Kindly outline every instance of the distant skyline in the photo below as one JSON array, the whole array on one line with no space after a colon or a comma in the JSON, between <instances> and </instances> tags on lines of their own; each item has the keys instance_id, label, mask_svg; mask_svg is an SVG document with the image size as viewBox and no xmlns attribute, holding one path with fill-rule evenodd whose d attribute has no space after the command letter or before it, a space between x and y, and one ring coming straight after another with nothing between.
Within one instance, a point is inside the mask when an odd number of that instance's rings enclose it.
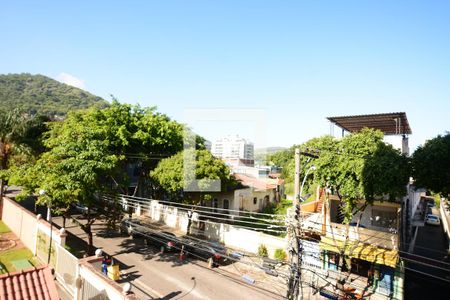
<instances>
[{"instance_id":1,"label":"distant skyline","mask_svg":"<svg viewBox=\"0 0 450 300\"><path fill-rule=\"evenodd\" d=\"M138 103L144 106L157 106L159 111L183 123L186 110L196 109L246 109L263 111L266 115L264 146L255 143L255 147L278 146L287 147L330 132L329 116L352 115L394 112L406 112L412 131L410 138L411 153L421 143L449 130L450 88L450 1L380 1L113 1L5 1L0 12L1 37L0 58L0 73L23 73L42 74L84 89L107 100L113 95L122 102ZM199 121L189 125L210 140L229 132L253 140L255 127L244 120L230 121Z\"/></svg>"}]
</instances>

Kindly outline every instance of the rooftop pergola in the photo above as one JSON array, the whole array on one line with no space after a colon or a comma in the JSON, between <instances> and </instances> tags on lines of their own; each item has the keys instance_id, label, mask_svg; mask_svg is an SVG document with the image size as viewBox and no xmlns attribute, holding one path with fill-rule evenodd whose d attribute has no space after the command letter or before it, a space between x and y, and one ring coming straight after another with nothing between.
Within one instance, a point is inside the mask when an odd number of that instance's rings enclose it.
<instances>
[{"instance_id":1,"label":"rooftop pergola","mask_svg":"<svg viewBox=\"0 0 450 300\"><path fill-rule=\"evenodd\" d=\"M327 119L334 124L346 131L351 132L356 132L366 127L371 128L377 129L381 131L386 135L408 135L412 133L411 129L409 125L407 117L405 112L396 112L392 113L375 114L365 115L346 116L332 117L328 117Z\"/></svg>"}]
</instances>

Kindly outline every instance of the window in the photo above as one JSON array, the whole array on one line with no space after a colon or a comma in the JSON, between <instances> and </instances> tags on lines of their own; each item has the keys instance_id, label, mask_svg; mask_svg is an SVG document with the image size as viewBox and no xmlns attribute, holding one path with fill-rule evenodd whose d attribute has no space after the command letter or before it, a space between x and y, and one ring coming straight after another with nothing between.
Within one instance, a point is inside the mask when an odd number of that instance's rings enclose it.
<instances>
[{"instance_id":1,"label":"window","mask_svg":"<svg viewBox=\"0 0 450 300\"><path fill-rule=\"evenodd\" d=\"M257 203L257 197L254 197L253 200L253 204L256 205Z\"/></svg>"}]
</instances>

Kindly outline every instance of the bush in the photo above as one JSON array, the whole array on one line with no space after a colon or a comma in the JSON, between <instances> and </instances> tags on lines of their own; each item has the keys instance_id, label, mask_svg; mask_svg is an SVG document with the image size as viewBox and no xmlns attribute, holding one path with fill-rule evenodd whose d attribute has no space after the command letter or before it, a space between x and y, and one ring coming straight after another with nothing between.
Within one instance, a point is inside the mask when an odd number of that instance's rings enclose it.
<instances>
[{"instance_id":1,"label":"bush","mask_svg":"<svg viewBox=\"0 0 450 300\"><path fill-rule=\"evenodd\" d=\"M266 246L263 244L261 244L258 248L258 256L263 257L268 257L268 252Z\"/></svg>"},{"instance_id":2,"label":"bush","mask_svg":"<svg viewBox=\"0 0 450 300\"><path fill-rule=\"evenodd\" d=\"M279 248L277 250L276 248L274 255L275 259L282 261L284 261L285 260L287 256L285 251L283 249Z\"/></svg>"}]
</instances>

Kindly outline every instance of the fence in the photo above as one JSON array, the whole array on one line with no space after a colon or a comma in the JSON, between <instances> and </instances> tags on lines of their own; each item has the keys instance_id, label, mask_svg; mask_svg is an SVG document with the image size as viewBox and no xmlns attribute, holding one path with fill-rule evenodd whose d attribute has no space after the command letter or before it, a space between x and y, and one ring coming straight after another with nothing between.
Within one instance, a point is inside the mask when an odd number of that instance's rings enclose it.
<instances>
[{"instance_id":1,"label":"fence","mask_svg":"<svg viewBox=\"0 0 450 300\"><path fill-rule=\"evenodd\" d=\"M78 274L78 266L79 262L77 258L68 251L62 246L56 243L55 248L57 255L55 269L56 278L67 290L72 296L75 296L77 292L76 281Z\"/></svg>"},{"instance_id":2,"label":"fence","mask_svg":"<svg viewBox=\"0 0 450 300\"><path fill-rule=\"evenodd\" d=\"M276 249L281 249L286 250L287 244L287 239L274 236L251 230L236 227L230 224L206 222L202 228L198 219L198 214L195 212L192 218L191 232L195 234L199 234L203 235L209 239L219 241L225 244L225 246L244 251L253 253L257 253L259 245L264 244L268 251L269 257L273 257ZM141 215L150 217L153 221L160 222L179 231L186 233L187 231L188 218L186 210L171 206L162 204L155 200L148 199L148 201L120 198L120 200L125 209L128 210L128 206L134 208L136 215Z\"/></svg>"}]
</instances>

